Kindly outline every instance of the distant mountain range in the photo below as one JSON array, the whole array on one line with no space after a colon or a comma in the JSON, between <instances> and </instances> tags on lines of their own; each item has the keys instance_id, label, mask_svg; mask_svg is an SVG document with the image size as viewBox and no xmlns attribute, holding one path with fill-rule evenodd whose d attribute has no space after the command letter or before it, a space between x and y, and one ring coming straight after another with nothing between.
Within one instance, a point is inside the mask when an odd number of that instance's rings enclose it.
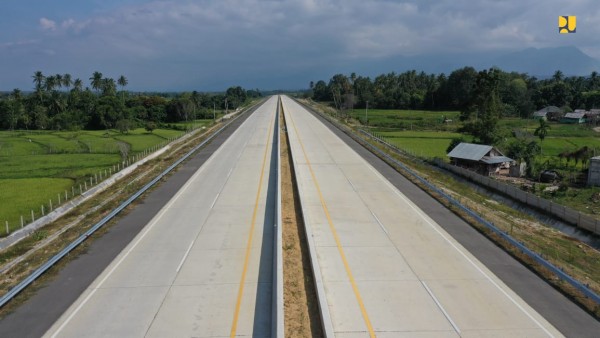
<instances>
[{"instance_id":1,"label":"distant mountain range","mask_svg":"<svg viewBox=\"0 0 600 338\"><path fill-rule=\"evenodd\" d=\"M569 46L567 47L545 48L528 48L523 50L511 52L493 52L449 53L430 54L414 56L397 56L361 62L355 62L345 65L339 68L355 68L348 71L363 75L373 76L393 71L400 72L414 69L428 73L449 73L456 69L467 66L471 66L479 70L496 66L505 71L514 71L542 78L550 77L556 70L560 70L567 76L588 76L593 71L600 71L600 61L589 56L576 47Z\"/></svg>"}]
</instances>

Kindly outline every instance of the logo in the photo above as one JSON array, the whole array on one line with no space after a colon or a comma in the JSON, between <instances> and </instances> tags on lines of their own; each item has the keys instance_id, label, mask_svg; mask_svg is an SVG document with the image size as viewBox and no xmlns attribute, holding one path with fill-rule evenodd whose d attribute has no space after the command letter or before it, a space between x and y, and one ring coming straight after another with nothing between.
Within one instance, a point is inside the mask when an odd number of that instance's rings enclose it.
<instances>
[{"instance_id":1,"label":"logo","mask_svg":"<svg viewBox=\"0 0 600 338\"><path fill-rule=\"evenodd\" d=\"M576 16L559 16L558 19L558 25L559 33L562 34L575 33L576 31Z\"/></svg>"}]
</instances>

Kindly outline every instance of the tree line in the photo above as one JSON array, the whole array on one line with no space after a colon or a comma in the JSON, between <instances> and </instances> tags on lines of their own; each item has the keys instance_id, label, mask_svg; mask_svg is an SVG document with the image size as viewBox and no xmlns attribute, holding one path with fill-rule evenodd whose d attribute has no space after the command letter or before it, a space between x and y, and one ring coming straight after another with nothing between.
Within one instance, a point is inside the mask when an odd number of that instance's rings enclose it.
<instances>
[{"instance_id":1,"label":"tree line","mask_svg":"<svg viewBox=\"0 0 600 338\"><path fill-rule=\"evenodd\" d=\"M349 76L342 74L336 74L327 82L322 80L310 82L310 94L316 101L331 101L341 109L351 107L364 108L368 103L369 107L385 109L466 110L478 94L479 87L477 82L483 75L472 67L465 67L453 71L449 75L418 73L414 70L398 73L393 72L379 75L374 78L359 76L353 73ZM528 117L535 110L551 105L570 110L580 108L585 109L600 108L600 78L595 70L588 77L576 76L567 77L560 71L556 71L550 79L540 79L523 73L505 72L497 68L493 68L485 72L494 72L496 91L501 105L500 109L503 116L513 116Z\"/></svg>"},{"instance_id":2,"label":"tree line","mask_svg":"<svg viewBox=\"0 0 600 338\"><path fill-rule=\"evenodd\" d=\"M73 79L70 74L45 75L39 70L32 75L33 92L25 93L19 89L0 95L0 128L12 130L19 129L51 130L104 129L116 128L126 130L149 123L153 125L213 117L213 110L235 109L251 98L262 96L259 90L246 90L238 86L228 88L225 93L214 94L202 93L196 91L173 94L165 93L133 93L125 90L129 80L122 75L116 79L110 78L97 71L89 78L89 86L85 87L82 79Z\"/></svg>"},{"instance_id":3,"label":"tree line","mask_svg":"<svg viewBox=\"0 0 600 338\"><path fill-rule=\"evenodd\" d=\"M575 76L566 77L561 71L556 71L551 78L541 79L523 73L506 72L494 67L486 70L478 71L471 67L464 67L453 71L449 75L418 73L414 70L397 74L393 72L377 76L373 79L364 76L336 74L327 83L322 80L310 82L310 90L306 95L317 101L331 102L339 110L357 108L398 109L456 110L461 112L460 118L464 123L460 131L472 135L477 143L495 144L500 136L496 127L497 121L504 116L529 118L534 111L550 105L557 106L568 112L578 108L585 109L600 108L600 78L597 72L592 72L589 77Z\"/></svg>"}]
</instances>

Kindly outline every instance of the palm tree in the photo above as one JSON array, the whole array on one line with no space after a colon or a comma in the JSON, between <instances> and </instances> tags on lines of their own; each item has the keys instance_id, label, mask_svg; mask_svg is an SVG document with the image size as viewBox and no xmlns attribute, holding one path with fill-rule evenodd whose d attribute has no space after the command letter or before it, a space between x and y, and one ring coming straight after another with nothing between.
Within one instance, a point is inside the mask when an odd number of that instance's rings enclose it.
<instances>
[{"instance_id":1,"label":"palm tree","mask_svg":"<svg viewBox=\"0 0 600 338\"><path fill-rule=\"evenodd\" d=\"M61 74L57 74L55 75L56 87L61 88L63 85L63 76Z\"/></svg>"},{"instance_id":2,"label":"palm tree","mask_svg":"<svg viewBox=\"0 0 600 338\"><path fill-rule=\"evenodd\" d=\"M35 85L36 91L41 91L43 83L44 83L45 77L41 71L36 71L32 77Z\"/></svg>"},{"instance_id":3,"label":"palm tree","mask_svg":"<svg viewBox=\"0 0 600 338\"><path fill-rule=\"evenodd\" d=\"M124 88L128 85L128 81L126 77L123 75L122 75L118 78L117 82L120 87L121 85L122 95L122 100L124 100Z\"/></svg>"},{"instance_id":4,"label":"palm tree","mask_svg":"<svg viewBox=\"0 0 600 338\"><path fill-rule=\"evenodd\" d=\"M550 126L545 119L540 119L539 121L539 125L534 132L534 135L539 137L542 144L548 133L548 131L551 127ZM541 145L540 147L540 153L541 151Z\"/></svg>"},{"instance_id":5,"label":"palm tree","mask_svg":"<svg viewBox=\"0 0 600 338\"><path fill-rule=\"evenodd\" d=\"M70 90L71 85L73 84L71 75L67 73L62 76L62 85L68 89L66 90Z\"/></svg>"},{"instance_id":6,"label":"palm tree","mask_svg":"<svg viewBox=\"0 0 600 338\"><path fill-rule=\"evenodd\" d=\"M45 90L49 92L54 90L56 86L56 80L55 76L47 76L45 79L44 86Z\"/></svg>"},{"instance_id":7,"label":"palm tree","mask_svg":"<svg viewBox=\"0 0 600 338\"><path fill-rule=\"evenodd\" d=\"M95 71L92 76L88 79L91 81L91 86L94 90L99 91L99 88L100 90L102 84L103 74L97 71Z\"/></svg>"},{"instance_id":8,"label":"palm tree","mask_svg":"<svg viewBox=\"0 0 600 338\"><path fill-rule=\"evenodd\" d=\"M75 91L80 92L82 91L83 87L83 83L81 79L77 78L78 79L75 79L73 83L74 89Z\"/></svg>"},{"instance_id":9,"label":"palm tree","mask_svg":"<svg viewBox=\"0 0 600 338\"><path fill-rule=\"evenodd\" d=\"M45 80L45 77L41 71L36 71L32 77L35 85L35 91L41 103L43 98L43 92L42 94L43 89L43 85Z\"/></svg>"},{"instance_id":10,"label":"palm tree","mask_svg":"<svg viewBox=\"0 0 600 338\"><path fill-rule=\"evenodd\" d=\"M564 76L563 72L559 70L557 70L552 77L552 78L555 82L559 82L563 80Z\"/></svg>"},{"instance_id":11,"label":"palm tree","mask_svg":"<svg viewBox=\"0 0 600 338\"><path fill-rule=\"evenodd\" d=\"M113 96L116 92L116 84L114 79L110 78L105 78L101 80L100 87L103 96Z\"/></svg>"}]
</instances>

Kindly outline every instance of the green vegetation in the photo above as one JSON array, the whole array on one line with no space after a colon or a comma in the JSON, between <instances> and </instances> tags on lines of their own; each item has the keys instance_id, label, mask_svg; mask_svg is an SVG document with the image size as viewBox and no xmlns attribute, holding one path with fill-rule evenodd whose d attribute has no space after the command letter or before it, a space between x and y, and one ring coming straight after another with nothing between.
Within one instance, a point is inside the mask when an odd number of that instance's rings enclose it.
<instances>
[{"instance_id":1,"label":"green vegetation","mask_svg":"<svg viewBox=\"0 0 600 338\"><path fill-rule=\"evenodd\" d=\"M137 128L124 133L114 130L66 131L0 131L0 199L0 221L3 227L6 220L13 230L20 226L20 215L24 216L26 223L31 221L31 210L34 210L36 219L41 215L41 205L45 206L46 213L50 208L49 201L51 198L54 207L58 204L58 193L63 200L65 189L70 197L74 186L79 194L79 184L89 183L89 179L100 172L108 171L126 158L161 144L168 140L183 135L185 127L180 130L159 128L149 132L142 128ZM196 120L193 126L197 127L209 125L213 120ZM4 235L5 231L2 226L0 234Z\"/></svg>"}]
</instances>

